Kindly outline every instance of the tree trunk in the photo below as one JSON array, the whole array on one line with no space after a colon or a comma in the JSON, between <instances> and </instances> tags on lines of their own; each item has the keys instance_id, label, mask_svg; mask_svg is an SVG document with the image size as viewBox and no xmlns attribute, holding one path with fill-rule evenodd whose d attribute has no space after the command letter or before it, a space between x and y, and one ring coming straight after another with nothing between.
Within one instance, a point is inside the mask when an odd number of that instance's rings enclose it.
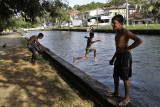
<instances>
[{"instance_id":1,"label":"tree trunk","mask_svg":"<svg viewBox=\"0 0 160 107\"><path fill-rule=\"evenodd\" d=\"M139 12L141 12L142 6L140 3L139 8Z\"/></svg>"}]
</instances>

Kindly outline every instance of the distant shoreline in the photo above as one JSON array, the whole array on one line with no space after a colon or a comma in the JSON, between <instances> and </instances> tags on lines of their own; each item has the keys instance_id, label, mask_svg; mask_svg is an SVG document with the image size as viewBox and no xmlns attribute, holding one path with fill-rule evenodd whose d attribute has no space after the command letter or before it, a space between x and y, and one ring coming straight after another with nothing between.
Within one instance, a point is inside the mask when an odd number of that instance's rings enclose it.
<instances>
[{"instance_id":1,"label":"distant shoreline","mask_svg":"<svg viewBox=\"0 0 160 107\"><path fill-rule=\"evenodd\" d=\"M137 34L144 35L142 34L151 35L160 35L160 30L154 29L156 30L152 29L154 30L150 29L146 29L148 30L130 30L132 33ZM87 32L87 29L51 29L54 31L72 31L83 32ZM103 33L115 33L115 31L110 29L95 29L94 32Z\"/></svg>"}]
</instances>

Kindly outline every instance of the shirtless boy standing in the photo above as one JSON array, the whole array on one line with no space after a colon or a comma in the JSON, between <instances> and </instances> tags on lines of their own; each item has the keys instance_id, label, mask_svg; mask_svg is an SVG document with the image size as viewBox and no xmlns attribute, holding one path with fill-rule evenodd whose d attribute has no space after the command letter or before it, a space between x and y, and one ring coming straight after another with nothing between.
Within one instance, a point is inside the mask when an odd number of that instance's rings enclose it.
<instances>
[{"instance_id":1,"label":"shirtless boy standing","mask_svg":"<svg viewBox=\"0 0 160 107\"><path fill-rule=\"evenodd\" d=\"M94 34L92 31L90 34L90 37L84 37L87 38L87 42L86 51L85 57L74 57L73 60L73 64L76 60L81 59L87 59L88 57L89 52L94 52L94 61L97 61L96 56L96 49L90 49L91 45L96 42L100 42L99 41L101 42L101 40L92 41L93 37L94 39Z\"/></svg>"},{"instance_id":2,"label":"shirtless boy standing","mask_svg":"<svg viewBox=\"0 0 160 107\"><path fill-rule=\"evenodd\" d=\"M114 84L115 88L114 93L113 93L107 96L109 97L116 96L120 96L119 91L119 77L124 81L125 93L125 97L119 104L120 106L124 106L128 104L130 102L129 93L130 84L129 77L131 77L132 73L132 62L131 49L135 48L136 47L142 43L142 40L140 38L133 34L128 30L123 28L123 16L121 15L117 15L112 18L112 26L113 28L117 33L115 37L116 52L115 53L113 57L109 62L112 66L114 61L114 71L113 75L114 79ZM131 39L135 42L129 46L128 45L129 39Z\"/></svg>"},{"instance_id":3,"label":"shirtless boy standing","mask_svg":"<svg viewBox=\"0 0 160 107\"><path fill-rule=\"evenodd\" d=\"M40 32L38 36L31 36L29 40L28 39L28 44L27 45L28 49L32 52L32 56L31 61L34 62L34 65L37 65L37 58L35 50L33 45L31 44L34 43L36 42L38 47L39 47L40 51L43 52L42 48L45 48L48 52L49 50L49 49L45 47L38 42L38 39L42 39L44 35L41 33Z\"/></svg>"}]
</instances>

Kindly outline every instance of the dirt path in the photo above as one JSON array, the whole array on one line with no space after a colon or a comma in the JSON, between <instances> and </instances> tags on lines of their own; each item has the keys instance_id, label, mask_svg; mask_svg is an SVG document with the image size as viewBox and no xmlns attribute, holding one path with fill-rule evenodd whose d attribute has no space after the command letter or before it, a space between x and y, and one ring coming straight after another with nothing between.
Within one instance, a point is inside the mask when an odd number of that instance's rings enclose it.
<instances>
[{"instance_id":1,"label":"dirt path","mask_svg":"<svg viewBox=\"0 0 160 107\"><path fill-rule=\"evenodd\" d=\"M39 55L39 66L35 66L31 63L30 63L29 59L31 56L31 54L23 43L24 41L23 37L20 36L16 34L9 34L11 35L0 36L0 107L93 107L93 103L91 101L83 100L59 77L54 69L52 69ZM6 43L7 47L3 48L2 45Z\"/></svg>"}]
</instances>

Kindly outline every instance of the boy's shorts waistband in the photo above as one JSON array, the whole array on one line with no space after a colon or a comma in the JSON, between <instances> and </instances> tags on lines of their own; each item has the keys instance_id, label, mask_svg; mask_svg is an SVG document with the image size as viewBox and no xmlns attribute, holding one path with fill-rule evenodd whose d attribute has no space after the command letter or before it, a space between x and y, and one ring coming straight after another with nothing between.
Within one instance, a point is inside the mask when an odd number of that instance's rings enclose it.
<instances>
[{"instance_id":1,"label":"boy's shorts waistband","mask_svg":"<svg viewBox=\"0 0 160 107\"><path fill-rule=\"evenodd\" d=\"M131 52L124 52L120 53L116 53L116 54L120 54L129 53Z\"/></svg>"},{"instance_id":2,"label":"boy's shorts waistband","mask_svg":"<svg viewBox=\"0 0 160 107\"><path fill-rule=\"evenodd\" d=\"M120 55L127 54L132 54L129 52L123 52L121 53L116 53L116 55Z\"/></svg>"}]
</instances>

